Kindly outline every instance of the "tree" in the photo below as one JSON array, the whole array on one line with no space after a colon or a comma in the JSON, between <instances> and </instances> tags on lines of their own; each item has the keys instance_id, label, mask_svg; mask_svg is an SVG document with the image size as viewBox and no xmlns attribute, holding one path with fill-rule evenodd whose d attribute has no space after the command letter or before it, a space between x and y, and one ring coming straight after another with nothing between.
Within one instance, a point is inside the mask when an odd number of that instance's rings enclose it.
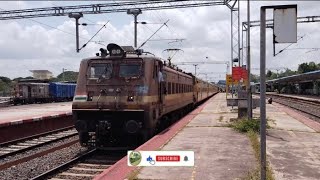
<instances>
[{"instance_id":1,"label":"tree","mask_svg":"<svg viewBox=\"0 0 320 180\"><path fill-rule=\"evenodd\" d=\"M33 77L29 76L27 77L21 77L15 78L11 81L18 81L22 79L35 79Z\"/></svg>"},{"instance_id":2,"label":"tree","mask_svg":"<svg viewBox=\"0 0 320 180\"><path fill-rule=\"evenodd\" d=\"M10 95L10 91L11 81L9 78L4 77L0 77L0 96L8 96Z\"/></svg>"},{"instance_id":3,"label":"tree","mask_svg":"<svg viewBox=\"0 0 320 180\"><path fill-rule=\"evenodd\" d=\"M57 78L58 81L66 81L75 82L77 81L78 73L79 72L69 71L65 71L65 72L58 75Z\"/></svg>"},{"instance_id":4,"label":"tree","mask_svg":"<svg viewBox=\"0 0 320 180\"><path fill-rule=\"evenodd\" d=\"M268 78L270 78L272 75L272 71L268 70L266 76Z\"/></svg>"},{"instance_id":5,"label":"tree","mask_svg":"<svg viewBox=\"0 0 320 180\"><path fill-rule=\"evenodd\" d=\"M0 80L3 80L1 81L8 84L11 83L11 79L7 77L1 76L0 75Z\"/></svg>"},{"instance_id":6,"label":"tree","mask_svg":"<svg viewBox=\"0 0 320 180\"><path fill-rule=\"evenodd\" d=\"M256 83L260 81L259 77L260 78L258 75L251 74L251 82L252 82Z\"/></svg>"},{"instance_id":7,"label":"tree","mask_svg":"<svg viewBox=\"0 0 320 180\"><path fill-rule=\"evenodd\" d=\"M297 73L297 71L293 71L290 69L286 68L286 69L283 73L283 71L280 72L278 78L290 76L298 74Z\"/></svg>"},{"instance_id":8,"label":"tree","mask_svg":"<svg viewBox=\"0 0 320 180\"><path fill-rule=\"evenodd\" d=\"M279 76L278 75L270 70L268 70L266 76L267 80L270 80L275 79Z\"/></svg>"},{"instance_id":9,"label":"tree","mask_svg":"<svg viewBox=\"0 0 320 180\"><path fill-rule=\"evenodd\" d=\"M298 71L300 74L303 73L309 72L313 71L320 70L320 63L318 64L317 64L314 62L308 62L310 63L305 63L299 64Z\"/></svg>"}]
</instances>

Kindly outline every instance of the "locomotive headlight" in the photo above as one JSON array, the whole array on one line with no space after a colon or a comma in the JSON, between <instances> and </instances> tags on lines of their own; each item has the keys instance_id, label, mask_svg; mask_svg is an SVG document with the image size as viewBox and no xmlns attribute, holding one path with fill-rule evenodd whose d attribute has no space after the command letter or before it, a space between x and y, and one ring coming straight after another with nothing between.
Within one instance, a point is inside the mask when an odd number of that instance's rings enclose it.
<instances>
[{"instance_id":1,"label":"locomotive headlight","mask_svg":"<svg viewBox=\"0 0 320 180\"><path fill-rule=\"evenodd\" d=\"M127 102L128 101L134 101L134 96L130 96L132 95L128 96Z\"/></svg>"},{"instance_id":2,"label":"locomotive headlight","mask_svg":"<svg viewBox=\"0 0 320 180\"><path fill-rule=\"evenodd\" d=\"M90 91L88 93L88 97L87 101L92 101L93 100L93 96L94 92Z\"/></svg>"},{"instance_id":3,"label":"locomotive headlight","mask_svg":"<svg viewBox=\"0 0 320 180\"><path fill-rule=\"evenodd\" d=\"M119 49L113 49L111 52L112 54L117 55L121 54L121 50Z\"/></svg>"}]
</instances>

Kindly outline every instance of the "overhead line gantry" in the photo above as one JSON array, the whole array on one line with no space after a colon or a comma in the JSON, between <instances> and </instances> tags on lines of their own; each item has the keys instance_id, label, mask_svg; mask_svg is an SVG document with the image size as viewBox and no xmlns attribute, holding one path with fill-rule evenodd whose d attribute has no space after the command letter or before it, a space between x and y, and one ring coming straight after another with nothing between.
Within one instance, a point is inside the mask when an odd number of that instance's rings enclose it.
<instances>
[{"instance_id":1,"label":"overhead line gantry","mask_svg":"<svg viewBox=\"0 0 320 180\"><path fill-rule=\"evenodd\" d=\"M144 0L139 0L135 1L126 1L116 2L85 5L65 6L50 7L40 8L26 9L16 10L10 10L0 11L0 20L10 20L14 19L35 18L43 17L62 16L68 16L77 13L81 16L81 14L95 14L106 13L125 12L129 9L140 9L144 11L149 10L172 9L182 8L210 6L223 5L227 6L231 12L231 60L232 66L235 59L240 59L240 5L239 0L200 0L196 1L186 0L154 0L150 1ZM240 66L240 60L239 63Z\"/></svg>"}]
</instances>

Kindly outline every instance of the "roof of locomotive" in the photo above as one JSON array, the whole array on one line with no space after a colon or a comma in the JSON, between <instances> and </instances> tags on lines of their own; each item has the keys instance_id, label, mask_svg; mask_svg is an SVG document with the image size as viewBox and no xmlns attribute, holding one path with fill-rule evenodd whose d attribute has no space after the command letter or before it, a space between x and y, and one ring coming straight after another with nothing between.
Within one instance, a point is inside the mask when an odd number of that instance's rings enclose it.
<instances>
[{"instance_id":1,"label":"roof of locomotive","mask_svg":"<svg viewBox=\"0 0 320 180\"><path fill-rule=\"evenodd\" d=\"M129 54L126 54L125 58L144 58L157 59L163 61L158 57L147 54L142 54L140 55L128 53ZM120 57L107 55L108 56L96 56L85 58L81 61L90 60L96 60L111 59L120 59L124 57Z\"/></svg>"},{"instance_id":2,"label":"roof of locomotive","mask_svg":"<svg viewBox=\"0 0 320 180\"><path fill-rule=\"evenodd\" d=\"M177 70L175 67L169 66L164 63L165 60L162 59L156 56L151 55L147 54L137 55L138 54L133 54L129 53L131 54L126 54L125 58L133 59L136 58L140 58L144 60L156 60L160 61L164 64L164 68L165 68L170 71L174 71L179 74L181 75L190 76L195 76L191 73L187 73L183 71L180 69ZM99 60L117 59L120 59L124 57L117 57L108 55L106 56L97 56L85 58L81 61Z\"/></svg>"}]
</instances>

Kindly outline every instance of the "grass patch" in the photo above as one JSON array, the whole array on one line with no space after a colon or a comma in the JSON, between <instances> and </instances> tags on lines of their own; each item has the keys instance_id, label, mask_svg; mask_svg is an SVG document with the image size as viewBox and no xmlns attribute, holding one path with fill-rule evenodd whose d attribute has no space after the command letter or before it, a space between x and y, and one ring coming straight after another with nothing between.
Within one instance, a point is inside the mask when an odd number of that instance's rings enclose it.
<instances>
[{"instance_id":1,"label":"grass patch","mask_svg":"<svg viewBox=\"0 0 320 180\"><path fill-rule=\"evenodd\" d=\"M256 132L260 132L260 119L251 119L253 120L245 119L239 119L241 120L237 120L230 124L230 128L231 127L235 130L242 133L247 133L251 131ZM268 119L267 122L266 129L270 128L270 126L268 124Z\"/></svg>"},{"instance_id":2,"label":"grass patch","mask_svg":"<svg viewBox=\"0 0 320 180\"><path fill-rule=\"evenodd\" d=\"M261 131L260 130L260 119L251 119L253 120L245 119L241 119L236 121L231 124L231 127L237 131L242 133L246 133L250 131L257 132Z\"/></svg>"},{"instance_id":3,"label":"grass patch","mask_svg":"<svg viewBox=\"0 0 320 180\"><path fill-rule=\"evenodd\" d=\"M250 129L247 133L247 137L248 136L251 143L252 149L253 147L255 157L257 161L257 168L247 173L247 175L243 178L241 179L246 180L260 180L260 143L258 139L258 133L251 130ZM267 166L266 179L269 180L275 180L275 179L272 172L271 168L268 162L267 161Z\"/></svg>"},{"instance_id":4,"label":"grass patch","mask_svg":"<svg viewBox=\"0 0 320 180\"><path fill-rule=\"evenodd\" d=\"M253 150L257 165L256 168L246 174L245 177L244 177L240 179L247 180L260 180L260 144L259 140L260 124L260 119L254 119L250 120L246 119L241 119L233 122L228 126L231 127L235 130L242 133L246 133L250 141ZM268 162L267 163L267 170L266 175L267 180L275 180L270 166ZM266 128L271 128L268 124L269 120L267 120L267 124Z\"/></svg>"}]
</instances>

